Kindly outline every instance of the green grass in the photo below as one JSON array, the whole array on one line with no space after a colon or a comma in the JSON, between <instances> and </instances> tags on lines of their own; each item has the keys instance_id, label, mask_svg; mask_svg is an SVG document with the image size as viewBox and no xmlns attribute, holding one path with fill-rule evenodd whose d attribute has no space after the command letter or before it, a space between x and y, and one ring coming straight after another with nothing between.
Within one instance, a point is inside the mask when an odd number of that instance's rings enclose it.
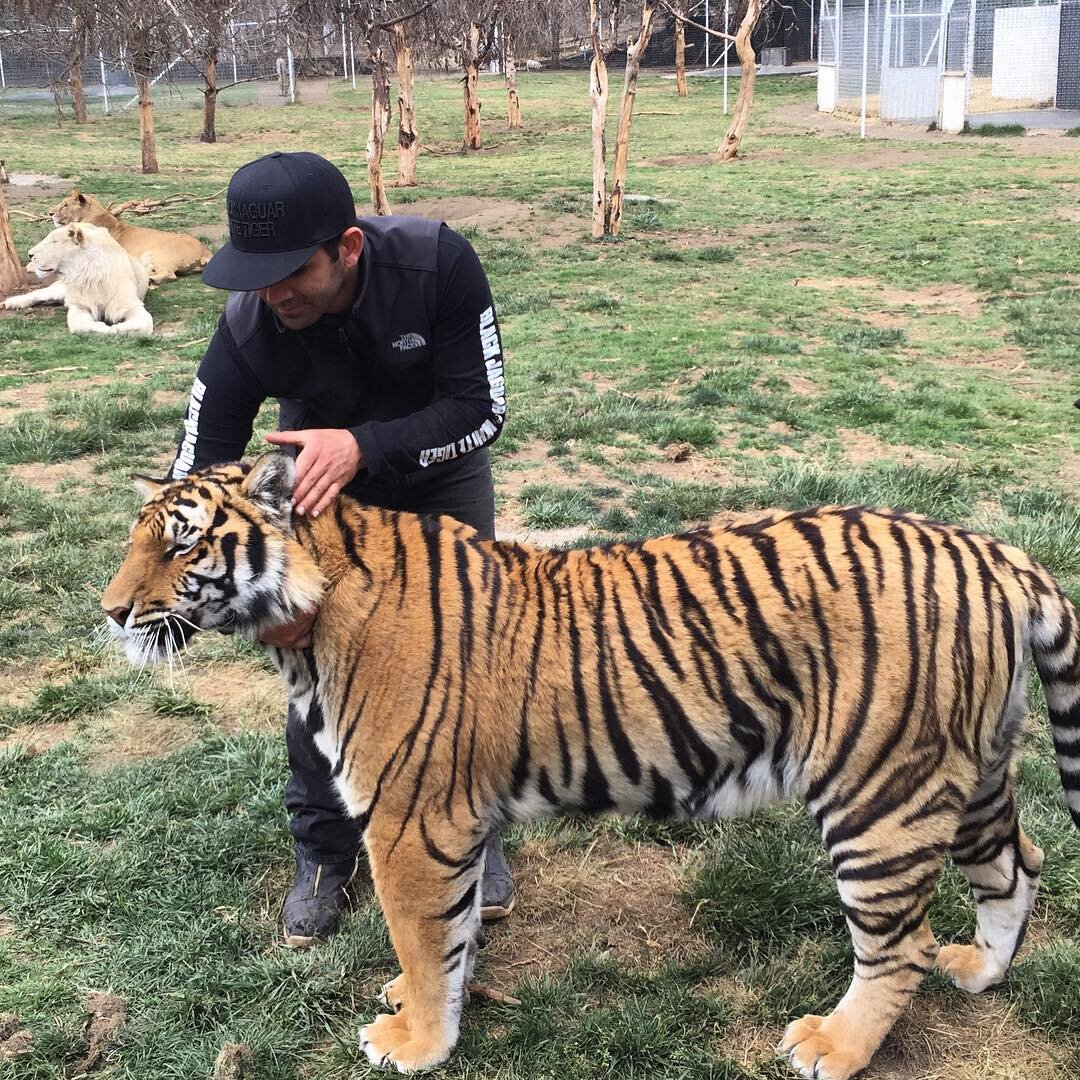
<instances>
[{"instance_id":1,"label":"green grass","mask_svg":"<svg viewBox=\"0 0 1080 1080\"><path fill-rule=\"evenodd\" d=\"M1010 136L1023 136L1026 132L1024 125L1017 123L998 123L988 122L972 125L965 121L962 133L985 137Z\"/></svg>"},{"instance_id":2,"label":"green grass","mask_svg":"<svg viewBox=\"0 0 1080 1080\"><path fill-rule=\"evenodd\" d=\"M539 73L521 81L525 129L502 129L500 79L483 78L485 151L460 155L460 86L452 79L421 79L417 111L425 145L418 189L390 189L391 202L405 211L430 199L509 200L522 224L465 226L489 273L507 353L510 419L494 455L505 527L584 530L584 542L646 536L694 525L721 511L853 502L903 507L989 529L1042 559L1080 600L1080 376L1076 364L1075 221L1080 155L1075 139L935 141L933 136L859 142L853 126L812 115L813 86L803 79L761 79L743 162L698 162L724 135L719 80L694 80L684 101L666 79L642 76L630 150L628 190L665 201L627 204L618 240L589 239L589 119L584 75ZM196 691L224 663L252 676L262 668L255 650L225 639L197 641L187 665L196 683L133 672L98 649L99 595L116 567L138 501L128 474L160 472L176 439L185 393L225 298L189 277L147 295L159 331L149 342L71 337L58 310L0 317L0 738L22 732L0 755L0 1013L16 1012L35 1037L28 1056L0 1063L1 1080L62 1080L84 1051L84 994L104 987L126 999L130 1020L106 1054L100 1074L116 1080L205 1080L224 1042L247 1042L259 1080L372 1076L354 1041L395 961L368 883L338 938L307 953L280 944L277 915L292 863L281 796L287 767L279 735L237 730L233 703ZM830 1009L850 978L851 950L825 856L803 811L784 807L718 826L565 821L514 830L507 840L514 866L571 862L576 914L554 929L533 926L542 886L523 888L517 916L494 934L478 975L522 999L519 1008L474 1003L447 1078L663 1077L776 1080L791 1074L769 1052L793 1015ZM195 109L162 110L157 119L161 175L138 176L138 127L129 113L58 131L49 114L4 117L0 155L21 171L58 172L105 200L184 191L211 197L241 164L271 149L317 149L334 159L363 194L366 97L334 82L326 105L220 111L222 143L200 146ZM1015 1074L1010 1047L1026 1039L1060 1050L1059 1080L1080 1072L1080 843L1066 815L1037 691L1034 728L1020 767L1021 817L1047 854L1034 943L1003 989L974 1005L936 977L928 980L911 1019L919 1046L944 1040L928 1001L950 1027L986 1036L957 1058L957 1069L996 1080ZM660 930L646 903L668 860L680 866L674 936L695 948L633 960L620 946ZM948 872L931 914L941 940L969 938L974 917L965 882ZM147 223L216 236L225 216L220 199L171 205ZM641 851L659 873L611 882L588 867L596 844ZM182 749L144 759L125 743L132 723L176 734ZM611 913L562 966L543 953L599 908ZM891 1040L899 1076L931 1071ZM645 907L641 929L613 916L623 900ZM41 227L15 215L16 245L28 248ZM540 963L497 967L533 942ZM58 197L39 194L16 208L40 214ZM273 402L260 417L252 450L277 418Z\"/></svg>"}]
</instances>

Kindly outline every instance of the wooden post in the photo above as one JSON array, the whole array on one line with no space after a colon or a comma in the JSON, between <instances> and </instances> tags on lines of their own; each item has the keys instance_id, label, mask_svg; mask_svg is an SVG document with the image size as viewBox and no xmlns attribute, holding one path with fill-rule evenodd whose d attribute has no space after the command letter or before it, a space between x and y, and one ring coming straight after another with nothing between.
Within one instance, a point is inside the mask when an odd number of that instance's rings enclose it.
<instances>
[{"instance_id":1,"label":"wooden post","mask_svg":"<svg viewBox=\"0 0 1080 1080\"><path fill-rule=\"evenodd\" d=\"M675 18L675 69L677 92L679 97L688 97L688 92L685 67L685 25L681 19ZM676 9L680 14L684 14L685 0L676 0Z\"/></svg>"},{"instance_id":2,"label":"wooden post","mask_svg":"<svg viewBox=\"0 0 1080 1080\"><path fill-rule=\"evenodd\" d=\"M416 165L419 146L418 134L415 124L414 89L414 77L412 59L404 21L392 24L390 31L392 46L394 50L398 88L398 160L399 172L397 186L416 186Z\"/></svg>"},{"instance_id":3,"label":"wooden post","mask_svg":"<svg viewBox=\"0 0 1080 1080\"><path fill-rule=\"evenodd\" d=\"M0 296L7 296L16 293L24 287L25 281L21 262L13 238L10 219L7 209L2 186L0 186Z\"/></svg>"},{"instance_id":4,"label":"wooden post","mask_svg":"<svg viewBox=\"0 0 1080 1080\"><path fill-rule=\"evenodd\" d=\"M644 0L638 41L632 43L628 42L624 89L616 140L613 173L613 181L607 217L609 233L617 235L620 228L628 158L628 147L634 103L636 96L636 86L642 58L648 43L655 14L657 0Z\"/></svg>"},{"instance_id":5,"label":"wooden post","mask_svg":"<svg viewBox=\"0 0 1080 1080\"><path fill-rule=\"evenodd\" d=\"M199 140L205 143L216 143L216 138L215 120L216 116L216 99L218 92L216 80L216 70L218 55L218 50L216 46L208 49L204 55L204 67L203 71L204 87L203 128Z\"/></svg>"},{"instance_id":6,"label":"wooden post","mask_svg":"<svg viewBox=\"0 0 1080 1080\"><path fill-rule=\"evenodd\" d=\"M735 38L735 47L741 63L741 78L730 127L719 150L720 161L726 161L736 157L750 119L757 69L755 53L751 43L751 36L762 10L762 0L747 0L747 8Z\"/></svg>"},{"instance_id":7,"label":"wooden post","mask_svg":"<svg viewBox=\"0 0 1080 1080\"><path fill-rule=\"evenodd\" d=\"M478 94L479 48L481 28L475 21L471 21L467 32L465 46L463 51L464 85L464 144L467 149L477 150L482 148L482 140Z\"/></svg>"},{"instance_id":8,"label":"wooden post","mask_svg":"<svg viewBox=\"0 0 1080 1080\"><path fill-rule=\"evenodd\" d=\"M388 129L391 114L388 64L382 48L368 48L372 71L371 125L366 149L368 168L369 188L373 210L376 215L384 216L392 213L387 197L383 179L381 165L385 134Z\"/></svg>"}]
</instances>

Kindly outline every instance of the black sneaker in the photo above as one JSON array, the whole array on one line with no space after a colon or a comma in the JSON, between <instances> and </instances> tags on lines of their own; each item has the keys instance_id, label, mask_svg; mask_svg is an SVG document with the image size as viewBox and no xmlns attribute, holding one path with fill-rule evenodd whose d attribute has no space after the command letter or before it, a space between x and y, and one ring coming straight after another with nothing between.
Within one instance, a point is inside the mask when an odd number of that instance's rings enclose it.
<instances>
[{"instance_id":1,"label":"black sneaker","mask_svg":"<svg viewBox=\"0 0 1080 1080\"><path fill-rule=\"evenodd\" d=\"M316 855L297 844L296 851L296 876L295 881L283 904L282 914L285 942L292 947L304 947L332 935L349 903L346 887L355 875L358 861L355 857L347 861L319 862Z\"/></svg>"},{"instance_id":2,"label":"black sneaker","mask_svg":"<svg viewBox=\"0 0 1080 1080\"><path fill-rule=\"evenodd\" d=\"M494 922L505 918L512 912L516 898L516 889L504 855L501 835L496 829L488 835L485 846L485 866L481 886L481 918L483 922Z\"/></svg>"}]
</instances>

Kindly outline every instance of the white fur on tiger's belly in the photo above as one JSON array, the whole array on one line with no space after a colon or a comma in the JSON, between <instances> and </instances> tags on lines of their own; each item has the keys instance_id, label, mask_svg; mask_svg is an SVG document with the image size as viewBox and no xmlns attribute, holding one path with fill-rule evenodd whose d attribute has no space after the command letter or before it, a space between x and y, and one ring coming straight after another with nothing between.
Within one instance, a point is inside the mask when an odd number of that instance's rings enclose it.
<instances>
[{"instance_id":1,"label":"white fur on tiger's belly","mask_svg":"<svg viewBox=\"0 0 1080 1080\"><path fill-rule=\"evenodd\" d=\"M748 815L765 806L791 797L799 792L800 784L792 765L785 766L783 783L778 784L769 758L763 755L749 766L744 779L739 771L734 772L720 787L703 801L694 816L705 819L717 819Z\"/></svg>"}]
</instances>

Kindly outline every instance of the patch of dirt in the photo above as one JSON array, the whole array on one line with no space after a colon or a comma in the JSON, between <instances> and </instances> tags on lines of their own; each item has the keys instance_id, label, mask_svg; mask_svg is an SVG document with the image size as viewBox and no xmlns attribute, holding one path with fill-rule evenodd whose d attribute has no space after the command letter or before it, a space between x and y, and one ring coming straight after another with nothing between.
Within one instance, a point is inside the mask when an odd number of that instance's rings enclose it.
<instances>
[{"instance_id":1,"label":"patch of dirt","mask_svg":"<svg viewBox=\"0 0 1080 1080\"><path fill-rule=\"evenodd\" d=\"M85 730L89 766L92 771L103 772L119 765L165 757L196 742L200 733L191 722L182 717L158 715L142 703L119 703L89 723Z\"/></svg>"},{"instance_id":2,"label":"patch of dirt","mask_svg":"<svg viewBox=\"0 0 1080 1080\"><path fill-rule=\"evenodd\" d=\"M953 996L917 994L865 1071L859 1075L866 1080L1066 1080L1062 1052L1046 1038L1018 1023L1007 1003L991 994L969 997L958 992ZM775 1049L783 1030L737 1017L724 1036L724 1052L749 1072L755 1072L775 1060ZM721 988L716 996L737 1003L737 997Z\"/></svg>"},{"instance_id":3,"label":"patch of dirt","mask_svg":"<svg viewBox=\"0 0 1080 1080\"><path fill-rule=\"evenodd\" d=\"M715 153L670 155L649 159L646 163L659 166L677 166L708 165L717 163L721 160L719 154Z\"/></svg>"},{"instance_id":4,"label":"patch of dirt","mask_svg":"<svg viewBox=\"0 0 1080 1080\"><path fill-rule=\"evenodd\" d=\"M691 450L687 455L676 460L669 459L640 461L626 464L638 475L654 475L668 480L682 482L693 482L712 485L727 486L736 482L738 476L728 461L705 455L696 450Z\"/></svg>"},{"instance_id":5,"label":"patch of dirt","mask_svg":"<svg viewBox=\"0 0 1080 1080\"><path fill-rule=\"evenodd\" d=\"M50 398L59 392L74 390L83 391L88 388L115 385L118 379L113 375L97 375L80 378L49 378L53 375L81 371L85 368L72 368L54 369L50 372L34 373L34 380L23 384L0 391L0 403L13 405L24 411L42 411L46 406ZM0 377L31 374L26 372L13 372L0 370ZM148 378L149 374L129 376L131 381L137 382L142 378Z\"/></svg>"},{"instance_id":6,"label":"patch of dirt","mask_svg":"<svg viewBox=\"0 0 1080 1080\"><path fill-rule=\"evenodd\" d=\"M47 174L23 173L9 173L10 183L5 186L4 199L8 206L16 206L35 199L68 194L76 181Z\"/></svg>"},{"instance_id":7,"label":"patch of dirt","mask_svg":"<svg viewBox=\"0 0 1080 1080\"><path fill-rule=\"evenodd\" d=\"M942 466L950 463L951 458L921 449L900 445L886 443L866 431L842 428L837 430L837 435L842 442L845 459L853 465L875 464L887 458L904 463L931 466Z\"/></svg>"},{"instance_id":8,"label":"patch of dirt","mask_svg":"<svg viewBox=\"0 0 1080 1080\"><path fill-rule=\"evenodd\" d=\"M215 1061L213 1073L213 1080L246 1080L254 1075L252 1071L253 1059L253 1054L249 1045L245 1043L226 1043L222 1047Z\"/></svg>"},{"instance_id":9,"label":"patch of dirt","mask_svg":"<svg viewBox=\"0 0 1080 1080\"><path fill-rule=\"evenodd\" d=\"M1065 220L1072 222L1080 222L1080 207L1060 207L1055 210L1057 215Z\"/></svg>"},{"instance_id":10,"label":"patch of dirt","mask_svg":"<svg viewBox=\"0 0 1080 1080\"><path fill-rule=\"evenodd\" d=\"M46 681L72 673L72 667L66 661L44 658L18 661L0 665L0 704L7 706L17 706L25 704L31 700Z\"/></svg>"},{"instance_id":11,"label":"patch of dirt","mask_svg":"<svg viewBox=\"0 0 1080 1080\"><path fill-rule=\"evenodd\" d=\"M1066 489L1073 492L1080 491L1080 454L1070 450L1063 450L1061 462L1058 472L1058 477L1062 482Z\"/></svg>"},{"instance_id":12,"label":"patch of dirt","mask_svg":"<svg viewBox=\"0 0 1080 1080\"><path fill-rule=\"evenodd\" d=\"M517 239L551 248L564 247L583 239L588 231L588 224L584 219L569 215L558 215L515 200L464 196L421 200L399 206L399 213L446 221L451 227L472 226L488 234L508 239Z\"/></svg>"},{"instance_id":13,"label":"patch of dirt","mask_svg":"<svg viewBox=\"0 0 1080 1080\"><path fill-rule=\"evenodd\" d=\"M0 1061L25 1054L30 1050L33 1040L32 1032L28 1029L19 1027L22 1022L20 1017L13 1013L0 1014Z\"/></svg>"},{"instance_id":14,"label":"patch of dirt","mask_svg":"<svg viewBox=\"0 0 1080 1080\"><path fill-rule=\"evenodd\" d=\"M979 314L980 302L976 293L966 286L953 284L934 285L914 290L906 290L886 285L876 278L799 278L794 281L795 286L817 289L823 291L851 290L872 295L873 299L891 307L912 306L921 309L933 309L939 312L973 317Z\"/></svg>"},{"instance_id":15,"label":"patch of dirt","mask_svg":"<svg viewBox=\"0 0 1080 1080\"><path fill-rule=\"evenodd\" d=\"M195 671L185 682L184 687L194 700L212 705L216 709L215 724L228 735L248 732L275 733L283 731L286 712L286 695L280 676L262 670L247 664L237 662L212 664Z\"/></svg>"},{"instance_id":16,"label":"patch of dirt","mask_svg":"<svg viewBox=\"0 0 1080 1080\"><path fill-rule=\"evenodd\" d=\"M703 954L708 947L703 936L692 927L692 917L678 897L685 874L685 856L653 845L629 845L601 835L585 850L567 850L549 839L527 840L511 862L519 895L514 917L506 928L493 928L482 955L481 979L501 988L515 985L525 976L560 973L584 949L599 949L624 962L648 968Z\"/></svg>"},{"instance_id":17,"label":"patch of dirt","mask_svg":"<svg viewBox=\"0 0 1080 1080\"><path fill-rule=\"evenodd\" d=\"M0 739L0 751L11 749L20 745L28 756L37 756L45 753L67 740L73 733L69 724L62 722L20 725L9 732Z\"/></svg>"},{"instance_id":18,"label":"patch of dirt","mask_svg":"<svg viewBox=\"0 0 1080 1080\"><path fill-rule=\"evenodd\" d=\"M86 1056L72 1067L70 1075L77 1076L86 1074L98 1068L104 1055L115 1039L127 1016L125 1002L121 998L102 991L91 991L87 997L86 1008L89 1014L84 1035L87 1046Z\"/></svg>"},{"instance_id":19,"label":"patch of dirt","mask_svg":"<svg viewBox=\"0 0 1080 1080\"><path fill-rule=\"evenodd\" d=\"M819 391L819 387L811 380L803 376L787 373L782 373L788 384L790 390L797 395L802 396L811 396L816 395Z\"/></svg>"},{"instance_id":20,"label":"patch of dirt","mask_svg":"<svg viewBox=\"0 0 1080 1080\"><path fill-rule=\"evenodd\" d=\"M932 362L944 366L976 367L1014 374L1026 368L1026 361L1023 353L1017 346L1002 346L989 351L964 353L946 357L933 357Z\"/></svg>"},{"instance_id":21,"label":"patch of dirt","mask_svg":"<svg viewBox=\"0 0 1080 1080\"><path fill-rule=\"evenodd\" d=\"M47 494L54 494L65 481L75 481L76 487L85 488L96 472L97 458L93 456L86 456L51 464L29 463L10 466L9 473L12 477L22 483L35 488Z\"/></svg>"}]
</instances>

